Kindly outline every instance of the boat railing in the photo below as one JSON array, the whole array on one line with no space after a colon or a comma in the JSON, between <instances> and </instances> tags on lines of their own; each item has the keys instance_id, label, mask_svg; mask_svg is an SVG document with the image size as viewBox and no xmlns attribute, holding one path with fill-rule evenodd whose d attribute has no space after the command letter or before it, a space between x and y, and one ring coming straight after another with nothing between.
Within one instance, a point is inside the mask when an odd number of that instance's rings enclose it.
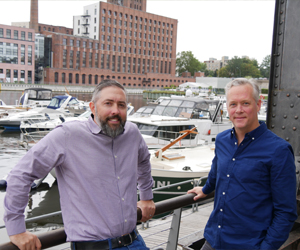
<instances>
[{"instance_id":1,"label":"boat railing","mask_svg":"<svg viewBox=\"0 0 300 250\"><path fill-rule=\"evenodd\" d=\"M50 132L45 130L46 131L37 130L32 132L28 132L25 130L26 131L21 130L21 135L20 144L26 148L29 149L32 145L36 144L36 143Z\"/></svg>"},{"instance_id":2,"label":"boat railing","mask_svg":"<svg viewBox=\"0 0 300 250\"><path fill-rule=\"evenodd\" d=\"M200 199L196 201L192 198L197 194L191 193L160 201L155 203L156 210L154 216L160 215L169 212L173 211L172 218L171 226L169 229L169 235L167 241L166 239L167 250L177 250L177 245L181 218L182 208L192 205L197 206L212 200L214 196L214 193L209 194L207 197ZM63 227L58 229L52 230L44 233L36 234L40 240L42 245L41 249L45 249L57 246L66 243L66 234ZM207 177L203 177L197 180L193 179L153 189L153 192L160 190L169 188L187 183L193 181L195 186L199 185L204 178ZM26 220L26 223L32 222L51 217L61 215L61 211L56 212L31 218ZM19 250L16 246L10 242L6 242L8 243L0 244L0 250ZM140 209L141 208L137 208L137 220L140 221L142 217L142 213ZM142 230L146 228L145 225L149 228L149 223L142 226ZM5 228L4 224L1 228ZM192 212L196 211L194 208Z\"/></svg>"}]
</instances>

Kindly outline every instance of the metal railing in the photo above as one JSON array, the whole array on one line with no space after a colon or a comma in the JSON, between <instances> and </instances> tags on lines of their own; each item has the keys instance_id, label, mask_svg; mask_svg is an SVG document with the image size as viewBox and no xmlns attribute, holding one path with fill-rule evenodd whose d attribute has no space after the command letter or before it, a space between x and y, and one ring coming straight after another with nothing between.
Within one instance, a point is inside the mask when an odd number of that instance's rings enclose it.
<instances>
[{"instance_id":1,"label":"metal railing","mask_svg":"<svg viewBox=\"0 0 300 250\"><path fill-rule=\"evenodd\" d=\"M214 197L214 193L212 193L205 198L194 201L195 194L187 194L173 198L161 201L155 203L156 210L154 216L166 213L167 212L175 210L173 218L172 225L169 235L167 246L166 250L175 250L177 246L178 237L180 224L181 212L181 208L210 199ZM66 234L63 227L59 229L53 230L49 232L38 234L37 235L42 245L41 249L45 249L66 243ZM6 242L8 243L1 244L0 247L1 250L18 250L18 247L10 242ZM137 207L137 220L140 221L142 217L142 211Z\"/></svg>"}]
</instances>

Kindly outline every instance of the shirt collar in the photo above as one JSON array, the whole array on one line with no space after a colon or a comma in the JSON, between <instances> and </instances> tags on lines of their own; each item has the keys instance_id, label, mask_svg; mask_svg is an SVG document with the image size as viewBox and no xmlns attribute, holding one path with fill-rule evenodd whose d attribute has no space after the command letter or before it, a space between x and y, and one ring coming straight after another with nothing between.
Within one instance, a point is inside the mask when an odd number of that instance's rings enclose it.
<instances>
[{"instance_id":1,"label":"shirt collar","mask_svg":"<svg viewBox=\"0 0 300 250\"><path fill-rule=\"evenodd\" d=\"M260 126L259 126L255 129L248 133L246 133L245 138L248 137L252 138L253 140L256 139L262 135L267 129L266 123L261 121L259 121ZM231 136L235 136L235 128L233 127L230 132L231 134Z\"/></svg>"},{"instance_id":2,"label":"shirt collar","mask_svg":"<svg viewBox=\"0 0 300 250\"><path fill-rule=\"evenodd\" d=\"M88 119L88 124L90 131L94 134L99 134L101 132L101 128L94 122L94 116L92 113L91 115Z\"/></svg>"}]
</instances>

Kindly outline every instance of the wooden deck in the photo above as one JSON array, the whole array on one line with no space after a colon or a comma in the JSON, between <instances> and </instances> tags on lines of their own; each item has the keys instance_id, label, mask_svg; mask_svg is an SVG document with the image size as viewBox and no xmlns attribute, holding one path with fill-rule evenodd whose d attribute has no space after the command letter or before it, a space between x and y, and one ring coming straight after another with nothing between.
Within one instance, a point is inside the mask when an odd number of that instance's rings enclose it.
<instances>
[{"instance_id":1,"label":"wooden deck","mask_svg":"<svg viewBox=\"0 0 300 250\"><path fill-rule=\"evenodd\" d=\"M209 202L209 203L198 206L198 211L193 212L191 208L183 210L181 217L180 230L178 240L178 245L177 249L181 249L188 246L202 238L205 226L210 215L213 209L213 202ZM153 220L149 222L147 228L147 223L144 224L144 230L142 224L137 227L145 242L148 247L152 250L160 248L165 249L167 244L173 216L172 215L164 217L164 219L159 219Z\"/></svg>"}]
</instances>

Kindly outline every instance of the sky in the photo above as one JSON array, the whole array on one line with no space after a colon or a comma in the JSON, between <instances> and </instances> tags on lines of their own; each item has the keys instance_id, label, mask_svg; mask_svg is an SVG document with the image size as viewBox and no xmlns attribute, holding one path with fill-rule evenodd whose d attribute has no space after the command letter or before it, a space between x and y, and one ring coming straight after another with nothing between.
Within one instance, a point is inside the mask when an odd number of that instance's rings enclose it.
<instances>
[{"instance_id":1,"label":"sky","mask_svg":"<svg viewBox=\"0 0 300 250\"><path fill-rule=\"evenodd\" d=\"M275 4L275 0L242 0L244 1L233 0L147 0L147 12L172 18L178 20L177 47L177 52L187 51L191 51L195 57L201 62L214 58L221 60L222 56L228 56L229 58L247 56L251 59L256 59L260 64L266 56L271 54ZM39 23L62 26L73 28L73 16L82 15L84 6L98 2L99 1L66 0L68 1L54 0L50 1L44 0L39 0ZM30 0L0 0L0 24L11 25L12 22L25 22L30 20Z\"/></svg>"}]
</instances>

